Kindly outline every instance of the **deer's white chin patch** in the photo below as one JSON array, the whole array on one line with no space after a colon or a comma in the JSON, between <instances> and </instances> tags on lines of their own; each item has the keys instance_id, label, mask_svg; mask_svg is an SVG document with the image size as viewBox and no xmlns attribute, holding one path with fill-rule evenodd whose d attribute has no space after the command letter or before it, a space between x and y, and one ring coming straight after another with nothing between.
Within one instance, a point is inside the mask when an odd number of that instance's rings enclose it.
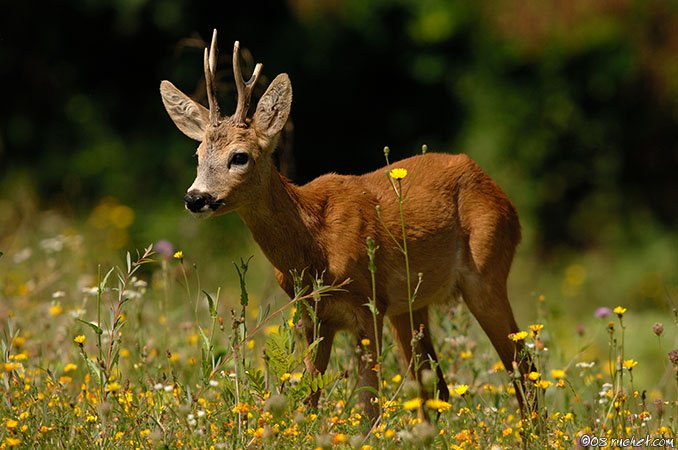
<instances>
[{"instance_id":1,"label":"deer's white chin patch","mask_svg":"<svg viewBox=\"0 0 678 450\"><path fill-rule=\"evenodd\" d=\"M205 219L211 217L214 213L214 211L209 208L202 208L204 209L197 212L190 211L187 207L186 210L190 212L193 217L201 219Z\"/></svg>"}]
</instances>

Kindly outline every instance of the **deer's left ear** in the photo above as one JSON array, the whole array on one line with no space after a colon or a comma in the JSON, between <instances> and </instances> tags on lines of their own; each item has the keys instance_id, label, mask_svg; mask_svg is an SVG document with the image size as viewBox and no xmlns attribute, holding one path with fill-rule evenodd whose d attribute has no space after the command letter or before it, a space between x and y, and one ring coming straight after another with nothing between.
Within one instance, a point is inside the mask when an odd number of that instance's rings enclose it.
<instances>
[{"instance_id":1,"label":"deer's left ear","mask_svg":"<svg viewBox=\"0 0 678 450\"><path fill-rule=\"evenodd\" d=\"M288 75L283 73L279 75L275 78L259 101L253 117L253 125L258 134L270 141L281 131L287 121L290 113L292 98L292 88Z\"/></svg>"}]
</instances>

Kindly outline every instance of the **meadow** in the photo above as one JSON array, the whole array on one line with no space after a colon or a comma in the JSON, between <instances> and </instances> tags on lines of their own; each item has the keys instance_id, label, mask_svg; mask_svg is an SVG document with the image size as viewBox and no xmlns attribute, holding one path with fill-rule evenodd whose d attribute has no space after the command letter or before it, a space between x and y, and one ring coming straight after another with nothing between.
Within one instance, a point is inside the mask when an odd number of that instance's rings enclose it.
<instances>
[{"instance_id":1,"label":"meadow","mask_svg":"<svg viewBox=\"0 0 678 450\"><path fill-rule=\"evenodd\" d=\"M380 418L372 425L355 406L357 361L369 345L340 336L334 347L330 367L324 376L313 377L304 370L303 358L309 353L297 324L301 308L323 300L340 286L300 285L291 301L273 286L271 269L262 254L247 242L236 250L247 256L213 260L196 239L186 239L181 247L161 238L138 249L125 249L133 240L134 210L109 198L94 208L84 222L50 211L32 214L31 220L15 221L14 232L1 243L11 250L0 256L1 339L0 380L0 448L413 448L478 449L608 447L674 447L678 406L678 351L674 351L677 314L638 310L610 299L610 305L580 305L570 316L563 306L568 291L583 285L582 266L569 265L563 269L561 295L520 291L531 275L519 259L516 270L518 299L513 298L524 330L506 339L524 340L537 369L526 377L528 394L540 401L531 414L521 418L510 375L463 304L437 307L432 331L451 394L449 401L423 395L405 369L388 329L373 369L380 374ZM324 390L318 410L308 408L303 400L318 389ZM421 381L433 389L435 376L425 373ZM190 227L207 227L206 222L192 221Z\"/></svg>"}]
</instances>

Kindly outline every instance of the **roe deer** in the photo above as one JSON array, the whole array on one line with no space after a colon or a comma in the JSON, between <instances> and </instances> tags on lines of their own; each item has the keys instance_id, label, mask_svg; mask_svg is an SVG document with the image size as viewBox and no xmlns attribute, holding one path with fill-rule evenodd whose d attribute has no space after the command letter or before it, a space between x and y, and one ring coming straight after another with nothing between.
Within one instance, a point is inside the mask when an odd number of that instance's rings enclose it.
<instances>
[{"instance_id":1,"label":"roe deer","mask_svg":"<svg viewBox=\"0 0 678 450\"><path fill-rule=\"evenodd\" d=\"M417 369L419 373L437 359L429 330L428 306L461 296L493 344L507 370L518 368L523 375L530 369L530 363L520 358L522 346L507 337L518 330L507 295L507 279L516 247L520 239L520 226L515 207L499 187L468 156L430 153L409 158L362 176L327 174L299 187L280 175L272 161L278 135L289 117L292 99L292 87L287 74L277 75L261 98L251 119L247 117L252 91L262 68L258 63L250 80L245 83L241 73L238 41L234 44L233 67L238 95L237 111L230 117L221 117L215 93L216 29L209 50L205 48L204 65L209 110L188 97L167 81L161 81L160 92L166 109L176 126L189 137L199 142L197 176L184 198L186 208L197 216L214 216L236 210L275 269L277 281L288 295L293 296L292 272L323 275L332 282L350 279L345 291L334 292L319 302L317 312L320 341L314 358L307 357L306 366L311 373L325 372L336 331L350 329L359 341L369 339L368 351L374 356L382 338L383 318L388 317L405 360L412 361L412 344L422 363ZM414 327L424 333L413 342L402 253L389 236L402 234L398 200L384 170L404 167L411 175L402 180L402 190L408 192L404 210L411 274L424 273L413 307ZM360 358L358 386L374 388L361 390L360 399L372 420L379 413L373 396L379 382L373 363ZM365 238L372 237L380 249L376 254L377 336L371 311L365 305L373 293ZM437 367L437 393L442 400L450 397L440 366ZM307 313L302 319L308 343L313 341L313 325ZM318 392L308 399L314 406L318 400ZM519 403L524 407L526 401L518 394ZM412 275L412 285L416 284L418 275Z\"/></svg>"}]
</instances>

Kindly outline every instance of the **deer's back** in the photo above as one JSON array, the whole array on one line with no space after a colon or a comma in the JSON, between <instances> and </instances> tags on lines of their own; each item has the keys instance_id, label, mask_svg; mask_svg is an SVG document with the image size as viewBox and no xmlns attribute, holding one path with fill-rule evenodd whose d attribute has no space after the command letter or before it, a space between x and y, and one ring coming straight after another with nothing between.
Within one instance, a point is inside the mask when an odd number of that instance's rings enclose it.
<instances>
[{"instance_id":1,"label":"deer's back","mask_svg":"<svg viewBox=\"0 0 678 450\"><path fill-rule=\"evenodd\" d=\"M405 225L413 288L417 282L418 273L422 273L423 278L416 304L420 306L445 301L456 295L460 279L465 276L475 276L493 269L505 283L515 248L520 238L519 225L515 209L508 198L469 156L430 153L405 159L362 176L324 175L301 188L302 192L316 197L319 240L324 251L326 275L332 282L352 278L349 290L363 301L371 292L366 243L367 236L373 237L379 247L376 258L377 272L377 297L389 315L407 311L407 295L404 256L391 236L403 243L399 201L387 173L395 167L408 169L407 175L401 182Z\"/></svg>"}]
</instances>

